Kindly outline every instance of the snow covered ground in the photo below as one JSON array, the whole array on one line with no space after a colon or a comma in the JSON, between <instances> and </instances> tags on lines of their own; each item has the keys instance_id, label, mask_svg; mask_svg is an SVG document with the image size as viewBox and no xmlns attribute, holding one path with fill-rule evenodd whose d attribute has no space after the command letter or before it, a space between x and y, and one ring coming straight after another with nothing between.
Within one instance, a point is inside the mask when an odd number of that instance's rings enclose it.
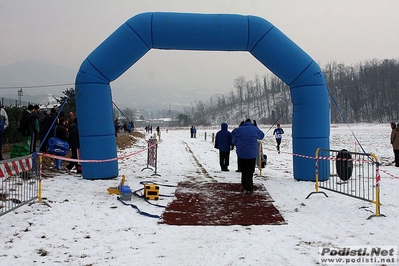
<instances>
[{"instance_id":1,"label":"snow covered ground","mask_svg":"<svg viewBox=\"0 0 399 266\"><path fill-rule=\"evenodd\" d=\"M109 195L106 188L118 185L122 175L126 175L126 184L133 190L141 189L143 181L153 181L160 184L175 185L181 181L203 182L208 181L240 183L240 174L236 172L236 155L233 151L230 156L230 172L221 172L218 161L218 151L212 146L210 135L219 129L198 127L197 138L190 138L189 129L179 130L169 129L168 134L162 128L161 142L158 147L158 176L150 176L154 173L146 167L147 151L139 152L148 146L142 139L133 147L123 151L118 151L118 155L133 155L119 162L119 178L107 180L86 180L73 175L62 174L43 180L43 196L50 207L44 204L27 205L1 217L0 265L319 265L319 247L376 246L398 246L399 236L398 224L399 212L399 169L392 166L393 154L389 139L391 130L388 124L355 124L348 127L344 124L331 126L331 149L345 149L360 152L360 148L355 143L354 133L366 152L376 154L382 163L381 170L381 213L387 216L367 219L376 210L373 204L336 193L326 191L328 198L320 194L305 199L310 192L314 191L314 182L299 182L294 180L292 172L291 125L281 125L285 131L280 155L275 150L275 141L268 126L259 126L266 134L263 146L268 158L268 164L262 172L263 176L254 178L254 182L263 184L275 200L274 204L286 220L287 225L241 226L174 226L158 223L158 219L139 214L136 209L122 204L115 195ZM141 198L133 196L131 203L136 205L141 211L160 216L165 208L148 204ZM174 187L170 186L160 186L160 200L153 203L165 206L173 200ZM207 132L207 141L203 138Z\"/></svg>"}]
</instances>

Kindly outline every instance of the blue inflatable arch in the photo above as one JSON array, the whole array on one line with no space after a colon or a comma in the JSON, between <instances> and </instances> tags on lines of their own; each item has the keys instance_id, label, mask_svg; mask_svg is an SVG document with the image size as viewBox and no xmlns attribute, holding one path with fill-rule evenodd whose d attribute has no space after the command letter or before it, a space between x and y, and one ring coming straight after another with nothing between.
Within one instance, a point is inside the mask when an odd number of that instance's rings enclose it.
<instances>
[{"instance_id":1,"label":"blue inflatable arch","mask_svg":"<svg viewBox=\"0 0 399 266\"><path fill-rule=\"evenodd\" d=\"M241 51L248 51L257 59L290 87L293 109L292 135L293 141L293 153L304 156L293 156L294 179L315 181L315 162L305 156L314 156L317 148L329 148L330 118L330 108L325 79L320 68L311 57L268 21L258 17L229 14L157 13L144 13L134 16L121 26L93 51L83 62L76 77L76 101L81 147L81 159L105 160L116 158L117 152L113 122L113 110L110 83L120 76L151 49ZM106 179L118 176L118 162L115 160L98 163L83 162L83 179ZM318 176L322 180L329 177Z\"/></svg>"}]
</instances>

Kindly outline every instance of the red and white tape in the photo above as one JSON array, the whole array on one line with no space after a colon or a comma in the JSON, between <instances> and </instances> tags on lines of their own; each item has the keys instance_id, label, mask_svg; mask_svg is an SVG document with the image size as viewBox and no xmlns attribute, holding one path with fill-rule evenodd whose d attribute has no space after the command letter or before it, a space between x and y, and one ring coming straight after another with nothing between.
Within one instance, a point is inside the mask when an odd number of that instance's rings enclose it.
<instances>
[{"instance_id":1,"label":"red and white tape","mask_svg":"<svg viewBox=\"0 0 399 266\"><path fill-rule=\"evenodd\" d=\"M0 179L5 179L12 175L27 171L32 169L32 159L33 158L30 157L18 160L17 160L10 162L5 162L0 164Z\"/></svg>"}]
</instances>

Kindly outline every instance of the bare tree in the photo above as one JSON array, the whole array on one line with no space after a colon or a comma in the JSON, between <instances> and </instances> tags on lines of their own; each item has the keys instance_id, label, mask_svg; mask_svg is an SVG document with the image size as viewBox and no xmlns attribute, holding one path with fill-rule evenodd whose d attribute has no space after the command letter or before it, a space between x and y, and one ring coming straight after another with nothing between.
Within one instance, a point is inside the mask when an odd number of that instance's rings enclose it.
<instances>
[{"instance_id":1,"label":"bare tree","mask_svg":"<svg viewBox=\"0 0 399 266\"><path fill-rule=\"evenodd\" d=\"M246 115L246 117L249 117L251 113L250 111L251 107L251 103L252 103L254 98L253 95L253 90L254 92L253 86L253 82L251 81L247 81L246 84L245 97L247 110Z\"/></svg>"},{"instance_id":2,"label":"bare tree","mask_svg":"<svg viewBox=\"0 0 399 266\"><path fill-rule=\"evenodd\" d=\"M263 112L262 97L262 88L260 80L258 75L256 73L255 77L254 86L254 98L255 104L257 111L257 115L259 118L262 117Z\"/></svg>"},{"instance_id":3,"label":"bare tree","mask_svg":"<svg viewBox=\"0 0 399 266\"><path fill-rule=\"evenodd\" d=\"M236 103L234 91L232 89L230 92L230 96L229 100L230 104L230 113L233 114L234 110L235 103Z\"/></svg>"},{"instance_id":4,"label":"bare tree","mask_svg":"<svg viewBox=\"0 0 399 266\"><path fill-rule=\"evenodd\" d=\"M240 76L234 80L234 87L236 88L237 94L237 98L239 106L239 109L241 117L243 117L243 108L244 94L244 90L246 83L245 77L244 76Z\"/></svg>"},{"instance_id":5,"label":"bare tree","mask_svg":"<svg viewBox=\"0 0 399 266\"><path fill-rule=\"evenodd\" d=\"M269 116L271 115L270 104L270 99L269 95L270 95L267 82L267 75L264 75L263 79L263 83L264 97L266 101L267 115Z\"/></svg>"},{"instance_id":6,"label":"bare tree","mask_svg":"<svg viewBox=\"0 0 399 266\"><path fill-rule=\"evenodd\" d=\"M134 121L134 117L136 113L137 110L135 109L129 108L126 108L122 109L123 114L125 115L127 120L132 121Z\"/></svg>"}]
</instances>

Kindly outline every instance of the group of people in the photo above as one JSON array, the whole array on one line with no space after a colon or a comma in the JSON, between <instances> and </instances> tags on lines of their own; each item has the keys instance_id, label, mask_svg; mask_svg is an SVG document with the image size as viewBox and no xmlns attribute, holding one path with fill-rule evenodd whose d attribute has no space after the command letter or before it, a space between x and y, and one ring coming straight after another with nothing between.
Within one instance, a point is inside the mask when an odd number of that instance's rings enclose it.
<instances>
[{"instance_id":1,"label":"group of people","mask_svg":"<svg viewBox=\"0 0 399 266\"><path fill-rule=\"evenodd\" d=\"M149 125L145 126L145 132L148 134L152 134L152 125Z\"/></svg>"},{"instance_id":2,"label":"group of people","mask_svg":"<svg viewBox=\"0 0 399 266\"><path fill-rule=\"evenodd\" d=\"M48 142L50 138L55 137L63 141L67 141L71 150L73 159L78 159L79 155L80 143L79 138L77 118L73 116L73 112L69 112L66 116L62 111L57 118L57 111L55 108L51 108L50 113L44 109L42 117L40 114L40 109L38 105L28 105L27 109L23 111L18 130L24 136L24 141L29 147L30 153L36 152L37 144L37 140L40 139L39 151L44 153L48 152ZM79 163L75 162L70 162L65 168L68 173L74 167L76 167L77 173L81 173L81 167ZM55 159L55 170L62 170L62 159Z\"/></svg>"},{"instance_id":3,"label":"group of people","mask_svg":"<svg viewBox=\"0 0 399 266\"><path fill-rule=\"evenodd\" d=\"M214 148L219 149L219 160L221 171L228 171L230 152L232 150L236 147L238 162L238 168L237 172L241 172L241 185L246 194L253 194L253 174L255 170L255 166L258 150L258 140L262 140L264 137L264 133L257 127L255 119L252 124L250 118L245 121L242 121L238 128L235 128L231 133L228 129L227 123L221 123L221 130L216 133ZM397 124L392 121L390 125L392 130L390 138L395 158L394 162L396 167L399 167L399 123ZM280 148L282 137L284 131L278 123L272 134L275 135L277 152L280 153Z\"/></svg>"},{"instance_id":4,"label":"group of people","mask_svg":"<svg viewBox=\"0 0 399 266\"><path fill-rule=\"evenodd\" d=\"M220 132L219 130L215 137L215 143L214 147L219 150L219 162L222 171L228 171L230 151L236 148L236 150L238 161L238 168L237 172L241 172L241 185L246 194L249 195L253 194L253 175L255 170L256 160L258 156L258 140L262 140L264 137L264 133L258 128L255 119L253 122L249 119L241 122L241 124L231 132L228 129L227 123L222 123ZM283 131L279 123L273 133L275 136L277 144L277 150L280 154L280 147Z\"/></svg>"},{"instance_id":5,"label":"group of people","mask_svg":"<svg viewBox=\"0 0 399 266\"><path fill-rule=\"evenodd\" d=\"M196 138L196 136L197 130L195 126L191 126L190 130L190 134L191 138Z\"/></svg>"},{"instance_id":6,"label":"group of people","mask_svg":"<svg viewBox=\"0 0 399 266\"><path fill-rule=\"evenodd\" d=\"M128 132L129 133L133 132L134 130L134 125L133 121L128 121L130 122L125 122L123 125L124 130Z\"/></svg>"},{"instance_id":7,"label":"group of people","mask_svg":"<svg viewBox=\"0 0 399 266\"><path fill-rule=\"evenodd\" d=\"M133 121L129 121L125 122L122 124L119 122L117 118L114 119L115 137L117 137L119 132L123 132L124 131L130 133L134 131L135 126Z\"/></svg>"}]
</instances>

